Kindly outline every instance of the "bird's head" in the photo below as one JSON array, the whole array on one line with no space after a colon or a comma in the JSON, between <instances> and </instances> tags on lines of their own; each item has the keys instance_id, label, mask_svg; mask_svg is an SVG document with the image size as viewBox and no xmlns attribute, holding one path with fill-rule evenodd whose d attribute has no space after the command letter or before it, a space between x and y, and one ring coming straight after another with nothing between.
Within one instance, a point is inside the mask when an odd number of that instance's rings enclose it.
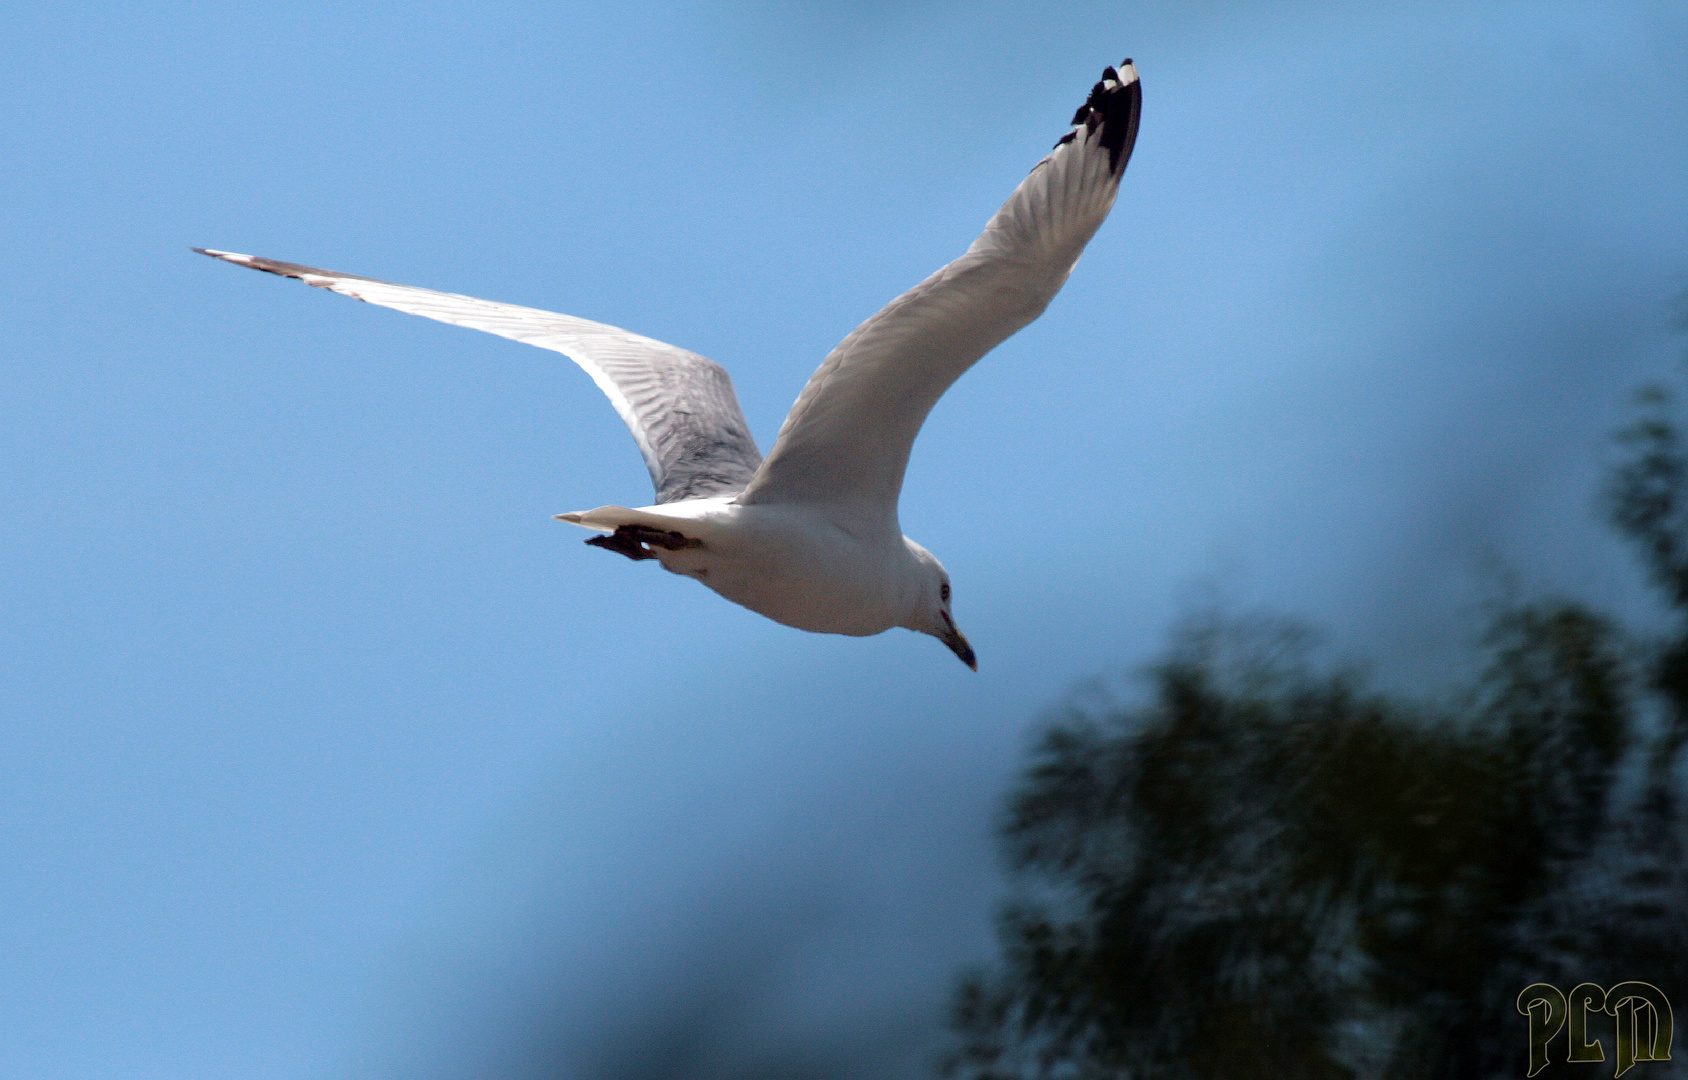
<instances>
[{"instance_id":1,"label":"bird's head","mask_svg":"<svg viewBox=\"0 0 1688 1080\"><path fill-rule=\"evenodd\" d=\"M972 670L977 670L976 656L973 649L956 626L951 611L952 591L948 574L935 557L918 543L904 539L919 568L918 576L919 588L909 619L902 624L910 629L936 637Z\"/></svg>"}]
</instances>

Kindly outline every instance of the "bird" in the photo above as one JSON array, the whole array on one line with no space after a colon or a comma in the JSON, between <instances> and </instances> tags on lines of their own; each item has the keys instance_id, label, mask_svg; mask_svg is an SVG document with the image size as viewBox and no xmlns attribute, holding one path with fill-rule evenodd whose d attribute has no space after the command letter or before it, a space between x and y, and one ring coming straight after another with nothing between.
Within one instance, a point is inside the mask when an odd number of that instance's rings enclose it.
<instances>
[{"instance_id":1,"label":"bird","mask_svg":"<svg viewBox=\"0 0 1688 1080\"><path fill-rule=\"evenodd\" d=\"M954 621L950 576L929 550L901 533L897 506L910 449L930 409L953 382L995 346L1041 315L1110 211L1138 133L1142 94L1135 64L1128 59L1105 70L1052 150L1038 162L965 252L862 323L831 351L802 389L765 459L752 438L725 369L696 353L612 326L576 317L215 249L193 248L199 253L382 306L553 350L574 360L606 394L633 434L651 475L656 501L642 508L611 505L554 516L599 533L585 543L695 579L725 598L791 628L863 637L899 627L936 637L975 672L977 655Z\"/></svg>"}]
</instances>

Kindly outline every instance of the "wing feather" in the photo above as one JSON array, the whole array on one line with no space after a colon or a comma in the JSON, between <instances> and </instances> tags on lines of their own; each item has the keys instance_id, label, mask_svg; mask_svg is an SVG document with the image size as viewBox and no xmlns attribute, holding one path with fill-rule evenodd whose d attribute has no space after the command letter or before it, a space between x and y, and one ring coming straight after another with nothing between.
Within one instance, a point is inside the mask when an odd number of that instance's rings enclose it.
<instances>
[{"instance_id":1,"label":"wing feather","mask_svg":"<svg viewBox=\"0 0 1688 1080\"><path fill-rule=\"evenodd\" d=\"M583 368L606 394L631 431L648 466L659 504L687 499L736 494L751 480L761 460L726 371L710 360L680 348L612 326L557 313L391 283L375 279L223 251L193 249L224 261L292 278L354 298L450 324L480 330L564 354Z\"/></svg>"},{"instance_id":2,"label":"wing feather","mask_svg":"<svg viewBox=\"0 0 1688 1080\"><path fill-rule=\"evenodd\" d=\"M1024 180L965 254L892 302L846 337L812 376L788 415L772 450L739 500L745 503L798 503L824 507L844 527L878 528L893 520L911 446L927 414L944 391L985 353L1038 316L1062 286L1081 252L1110 210L1135 140L1142 101L1136 71L1129 59L1116 71L1109 67L1075 117L1073 128Z\"/></svg>"}]
</instances>

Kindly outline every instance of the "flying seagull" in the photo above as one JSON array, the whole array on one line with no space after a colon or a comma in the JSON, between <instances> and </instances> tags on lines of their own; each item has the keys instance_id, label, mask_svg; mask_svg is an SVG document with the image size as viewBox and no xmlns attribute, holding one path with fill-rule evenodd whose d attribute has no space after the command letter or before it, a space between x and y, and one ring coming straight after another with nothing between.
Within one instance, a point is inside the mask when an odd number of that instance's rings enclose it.
<instances>
[{"instance_id":1,"label":"flying seagull","mask_svg":"<svg viewBox=\"0 0 1688 1080\"><path fill-rule=\"evenodd\" d=\"M1137 70L1130 59L1105 70L1052 152L1036 165L965 253L895 300L847 336L822 363L798 397L765 460L751 437L726 371L705 357L625 330L575 317L224 251L195 249L203 254L380 305L554 350L577 362L604 391L635 436L655 486L656 504L635 509L612 505L556 517L601 533L585 542L698 580L724 597L785 625L809 631L864 636L900 626L936 637L976 671L975 653L952 619L950 578L934 555L901 534L897 506L906 464L918 429L941 394L984 354L1042 313L1109 212L1137 135L1141 101Z\"/></svg>"}]
</instances>

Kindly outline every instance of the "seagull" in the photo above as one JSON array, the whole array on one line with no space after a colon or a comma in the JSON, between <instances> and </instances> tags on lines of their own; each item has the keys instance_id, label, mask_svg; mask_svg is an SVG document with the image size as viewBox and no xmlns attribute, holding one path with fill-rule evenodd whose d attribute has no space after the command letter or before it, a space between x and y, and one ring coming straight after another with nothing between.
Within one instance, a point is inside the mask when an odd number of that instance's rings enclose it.
<instances>
[{"instance_id":1,"label":"seagull","mask_svg":"<svg viewBox=\"0 0 1688 1080\"><path fill-rule=\"evenodd\" d=\"M553 350L577 362L603 390L630 429L648 467L656 493L655 504L637 508L609 505L555 517L600 533L585 542L696 579L720 595L782 624L812 632L868 636L899 626L936 637L975 671L976 653L954 623L950 577L929 550L901 534L898 499L912 443L931 408L953 382L991 349L1042 314L1111 208L1134 145L1142 106L1138 74L1130 59L1106 69L1051 152L1037 164L963 255L900 296L849 334L825 359L798 396L766 458L759 454L724 368L700 355L612 326L566 315L225 251L195 248L199 253L382 306Z\"/></svg>"}]
</instances>

